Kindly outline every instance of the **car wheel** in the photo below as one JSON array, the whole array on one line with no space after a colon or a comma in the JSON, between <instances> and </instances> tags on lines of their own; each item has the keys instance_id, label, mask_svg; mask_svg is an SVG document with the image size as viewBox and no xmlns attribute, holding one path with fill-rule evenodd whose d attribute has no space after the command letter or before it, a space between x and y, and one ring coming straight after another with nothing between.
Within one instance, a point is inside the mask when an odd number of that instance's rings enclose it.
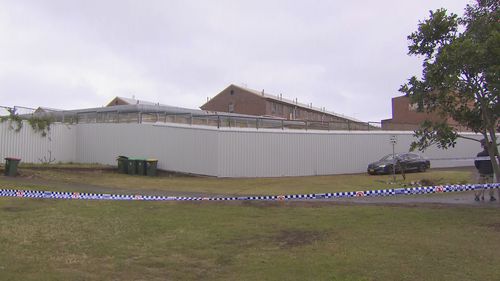
<instances>
[{"instance_id":1,"label":"car wheel","mask_svg":"<svg viewBox=\"0 0 500 281\"><path fill-rule=\"evenodd\" d=\"M421 172L425 172L426 170L426 165L424 164L420 164L418 167L418 171Z\"/></svg>"},{"instance_id":2,"label":"car wheel","mask_svg":"<svg viewBox=\"0 0 500 281\"><path fill-rule=\"evenodd\" d=\"M386 166L384 170L384 173L387 174L392 174L393 172L393 167L391 166Z\"/></svg>"}]
</instances>

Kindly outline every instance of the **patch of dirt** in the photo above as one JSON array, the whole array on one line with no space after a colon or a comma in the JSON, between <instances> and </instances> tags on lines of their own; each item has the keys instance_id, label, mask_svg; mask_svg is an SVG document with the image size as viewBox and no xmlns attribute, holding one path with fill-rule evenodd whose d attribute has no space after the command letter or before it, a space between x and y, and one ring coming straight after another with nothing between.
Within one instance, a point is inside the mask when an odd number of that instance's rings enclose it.
<instances>
[{"instance_id":1,"label":"patch of dirt","mask_svg":"<svg viewBox=\"0 0 500 281\"><path fill-rule=\"evenodd\" d=\"M240 237L224 241L225 244L237 246L239 248L253 248L258 246L269 245L282 249L287 249L304 246L311 245L317 242L323 241L329 237L330 233L326 231L309 230L291 229L282 230L275 234L271 235L266 235L260 234L249 237Z\"/></svg>"},{"instance_id":2,"label":"patch of dirt","mask_svg":"<svg viewBox=\"0 0 500 281\"><path fill-rule=\"evenodd\" d=\"M25 211L27 209L21 208L23 207L11 206L5 206L7 207L2 207L1 209L2 211L11 212L13 213Z\"/></svg>"},{"instance_id":3,"label":"patch of dirt","mask_svg":"<svg viewBox=\"0 0 500 281\"><path fill-rule=\"evenodd\" d=\"M500 223L493 223L491 224L487 224L483 226L485 226L492 229L493 230L497 232L500 232Z\"/></svg>"},{"instance_id":4,"label":"patch of dirt","mask_svg":"<svg viewBox=\"0 0 500 281\"><path fill-rule=\"evenodd\" d=\"M118 169L112 166L106 167L68 167L46 166L42 166L24 167L19 167L19 170L22 170L23 174L33 174L37 170L48 170L52 171L69 173L86 174L98 174L119 173ZM210 176L205 176L193 174L185 173L178 172L168 171L157 169L157 177L198 177L205 178Z\"/></svg>"},{"instance_id":5,"label":"patch of dirt","mask_svg":"<svg viewBox=\"0 0 500 281\"><path fill-rule=\"evenodd\" d=\"M306 246L325 239L328 235L328 233L324 232L308 230L281 230L273 239L280 247L281 249L297 247Z\"/></svg>"},{"instance_id":6,"label":"patch of dirt","mask_svg":"<svg viewBox=\"0 0 500 281\"><path fill-rule=\"evenodd\" d=\"M283 207L287 205L286 202L278 201L258 201L250 200L246 200L244 201L237 201L235 202L239 202L242 206L260 208L276 208Z\"/></svg>"},{"instance_id":7,"label":"patch of dirt","mask_svg":"<svg viewBox=\"0 0 500 281\"><path fill-rule=\"evenodd\" d=\"M62 172L93 172L97 173L112 172L117 172L117 169L113 167L101 167L97 168L93 167L57 167L51 166L47 165L49 166L45 166L23 167L19 167L18 170L27 171L46 170Z\"/></svg>"}]
</instances>

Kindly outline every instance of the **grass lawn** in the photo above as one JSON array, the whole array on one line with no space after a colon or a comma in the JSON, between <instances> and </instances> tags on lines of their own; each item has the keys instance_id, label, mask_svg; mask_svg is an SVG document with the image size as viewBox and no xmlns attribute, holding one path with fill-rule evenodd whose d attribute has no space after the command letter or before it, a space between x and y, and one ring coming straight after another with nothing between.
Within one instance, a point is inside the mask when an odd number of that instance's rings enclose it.
<instances>
[{"instance_id":1,"label":"grass lawn","mask_svg":"<svg viewBox=\"0 0 500 281\"><path fill-rule=\"evenodd\" d=\"M426 181L432 184L451 184L471 182L471 169L433 170L423 173L408 173L406 181L403 181L401 176L397 174L397 185L391 185L387 184L392 180L392 176L388 175L371 176L366 174L324 176L269 178L223 179L204 177L189 177L185 176L159 177L132 176L118 173L113 170L95 170L95 165L90 167L78 165L65 165L60 169L39 169L39 167L26 166L19 169L23 177L13 179L5 177L0 177L0 184L10 187L27 186L33 189L49 189L59 191L100 192L100 187L107 188L105 192L138 193L145 191L158 191L159 193L184 194L255 195L301 194L376 189L401 186L412 181Z\"/></svg>"},{"instance_id":2,"label":"grass lawn","mask_svg":"<svg viewBox=\"0 0 500 281\"><path fill-rule=\"evenodd\" d=\"M426 207L352 206L305 202L267 203L259 202L227 203L66 201L0 198L0 275L2 280L500 280L500 272L497 266L500 262L500 214L497 208L457 207Z\"/></svg>"},{"instance_id":3,"label":"grass lawn","mask_svg":"<svg viewBox=\"0 0 500 281\"><path fill-rule=\"evenodd\" d=\"M500 280L500 213L498 208L456 205L374 205L334 204L330 202L201 202L74 201L0 198L0 280ZM328 192L386 187L389 176L352 175L271 179L226 179L175 177L145 178L91 170L46 170L21 168L22 177L13 179L0 176L0 187L28 185L32 188L73 191L85 191L89 188L135 193L144 191L181 192L200 192L212 194L270 194ZM406 182L423 179L441 183L461 183L470 181L470 170L437 170L424 173L409 174Z\"/></svg>"}]
</instances>

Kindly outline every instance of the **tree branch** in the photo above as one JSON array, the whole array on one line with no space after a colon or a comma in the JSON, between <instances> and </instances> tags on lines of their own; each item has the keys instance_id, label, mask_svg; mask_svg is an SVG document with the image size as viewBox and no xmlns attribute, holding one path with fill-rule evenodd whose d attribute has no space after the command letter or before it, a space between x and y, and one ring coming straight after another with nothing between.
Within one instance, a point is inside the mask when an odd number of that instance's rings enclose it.
<instances>
[{"instance_id":1,"label":"tree branch","mask_svg":"<svg viewBox=\"0 0 500 281\"><path fill-rule=\"evenodd\" d=\"M475 138L463 136L459 134L457 134L457 138L460 138L474 141L479 142L481 141L476 139Z\"/></svg>"}]
</instances>

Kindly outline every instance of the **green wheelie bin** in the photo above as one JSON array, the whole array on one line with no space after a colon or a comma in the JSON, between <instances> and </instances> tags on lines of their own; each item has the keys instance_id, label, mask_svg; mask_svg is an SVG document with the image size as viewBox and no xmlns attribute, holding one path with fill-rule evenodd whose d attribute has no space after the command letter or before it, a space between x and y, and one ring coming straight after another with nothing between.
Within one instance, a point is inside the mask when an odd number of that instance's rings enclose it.
<instances>
[{"instance_id":1,"label":"green wheelie bin","mask_svg":"<svg viewBox=\"0 0 500 281\"><path fill-rule=\"evenodd\" d=\"M146 159L137 158L136 160L135 158L137 169L137 174L140 175L146 175Z\"/></svg>"},{"instance_id":2,"label":"green wheelie bin","mask_svg":"<svg viewBox=\"0 0 500 281\"><path fill-rule=\"evenodd\" d=\"M16 176L17 174L17 167L21 159L18 158L8 157L4 159L6 160L5 166L5 170L4 172L5 176Z\"/></svg>"},{"instance_id":3,"label":"green wheelie bin","mask_svg":"<svg viewBox=\"0 0 500 281\"><path fill-rule=\"evenodd\" d=\"M117 160L118 168L118 172L126 174L128 171L128 157L124 156L118 156Z\"/></svg>"},{"instance_id":4,"label":"green wheelie bin","mask_svg":"<svg viewBox=\"0 0 500 281\"><path fill-rule=\"evenodd\" d=\"M127 163L127 168L128 174L132 175L136 175L137 173L137 162L135 158L128 158Z\"/></svg>"},{"instance_id":5,"label":"green wheelie bin","mask_svg":"<svg viewBox=\"0 0 500 281\"><path fill-rule=\"evenodd\" d=\"M149 176L156 176L157 174L157 166L158 160L156 159L147 159L146 162L146 175Z\"/></svg>"}]
</instances>

